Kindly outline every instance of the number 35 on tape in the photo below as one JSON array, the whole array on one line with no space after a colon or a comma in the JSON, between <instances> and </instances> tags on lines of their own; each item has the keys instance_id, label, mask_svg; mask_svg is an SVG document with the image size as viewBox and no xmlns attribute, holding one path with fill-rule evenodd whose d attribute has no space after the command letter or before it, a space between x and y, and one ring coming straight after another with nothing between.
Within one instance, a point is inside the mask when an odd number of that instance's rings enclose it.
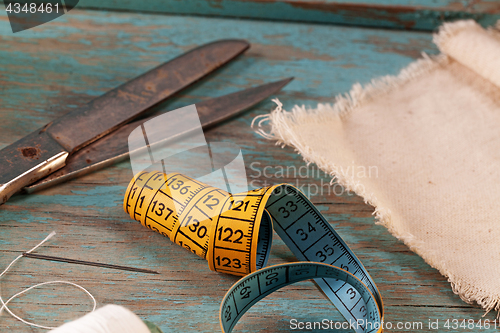
<instances>
[{"instance_id":1,"label":"number 35 on tape","mask_svg":"<svg viewBox=\"0 0 500 333\"><path fill-rule=\"evenodd\" d=\"M227 292L221 305L220 314L222 332L231 332L239 319L256 302L282 287L304 280L313 279L328 298L357 332L382 332L383 312L383 302L377 287L360 261L309 200L295 187L285 184L268 187L238 194L231 194L178 173L166 175L160 172L141 172L129 183L124 200L124 210L134 219L208 261L210 269L219 272L244 276ZM273 228L284 242L301 262L266 267L271 247Z\"/></svg>"}]
</instances>

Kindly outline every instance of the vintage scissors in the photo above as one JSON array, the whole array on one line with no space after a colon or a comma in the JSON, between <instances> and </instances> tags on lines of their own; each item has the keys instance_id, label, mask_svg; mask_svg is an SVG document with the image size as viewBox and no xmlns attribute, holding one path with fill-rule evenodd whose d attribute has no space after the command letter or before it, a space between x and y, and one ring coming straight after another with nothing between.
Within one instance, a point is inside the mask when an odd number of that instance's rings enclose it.
<instances>
[{"instance_id":1,"label":"vintage scissors","mask_svg":"<svg viewBox=\"0 0 500 333\"><path fill-rule=\"evenodd\" d=\"M12 195L21 190L30 193L107 166L128 157L127 136L138 126L153 117L131 122L154 106L172 96L237 57L250 47L249 43L243 40L221 40L200 46L176 58L165 63L93 100L89 103L51 122L0 151L0 204L5 203ZM207 128L238 114L282 89L292 78L287 79L244 90L196 104L202 127Z\"/></svg>"}]
</instances>

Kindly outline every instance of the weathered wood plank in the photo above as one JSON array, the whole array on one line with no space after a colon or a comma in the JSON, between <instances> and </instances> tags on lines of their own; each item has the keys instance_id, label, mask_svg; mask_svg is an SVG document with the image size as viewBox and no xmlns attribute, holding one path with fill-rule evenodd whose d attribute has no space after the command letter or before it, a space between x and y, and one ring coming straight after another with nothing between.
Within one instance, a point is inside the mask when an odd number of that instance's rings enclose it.
<instances>
[{"instance_id":1,"label":"weathered wood plank","mask_svg":"<svg viewBox=\"0 0 500 333\"><path fill-rule=\"evenodd\" d=\"M420 1L410 0L302 0L169 0L151 0L147 1L133 0L80 0L78 7L111 10L127 10L137 12L165 13L172 14L205 15L298 21L392 28L403 29L433 30L445 21L470 18L476 20L484 25L490 25L500 18L500 3L490 0L472 1L440 0L424 0Z\"/></svg>"},{"instance_id":2,"label":"weathered wood plank","mask_svg":"<svg viewBox=\"0 0 500 333\"><path fill-rule=\"evenodd\" d=\"M0 17L0 143L3 147L58 116L158 64L196 45L220 38L247 38L253 47L246 55L179 96L158 108L167 110L261 83L293 75L297 78L278 96L288 109L295 104L314 105L319 102L331 102L334 96L347 91L354 82L367 82L374 77L397 72L424 51L437 53L428 33L260 21L120 13L77 10L51 23L13 35L5 16ZM0 208L0 267L4 267L19 253L32 247L54 229L59 235L38 253L154 269L163 273L158 276L22 259L0 283L2 295L7 296L35 283L57 279L75 281L88 288L96 297L100 305L111 303L125 305L142 317L156 323L167 332L217 332L219 304L225 292L238 278L209 271L206 262L132 220L122 211L121 200L132 175L129 162L123 163L30 196L17 196ZM328 191L329 178L310 166L308 171L300 157L290 148L282 149L256 135L249 127L254 116L266 113L274 106L267 100L242 116L206 132L208 141L229 141L242 147L249 181L255 186L285 182L297 184L304 190L360 258L377 283L385 301L386 321L394 322L440 320L442 325L446 319L480 319L483 311L460 300L451 290L445 278L373 221L371 208L356 196L338 192L340 196ZM306 321L328 319L337 321L342 319L309 281L284 289L257 304L236 328L242 331L288 332L290 318ZM90 308L90 300L73 289L59 287L40 290L15 301L12 307L19 314L48 324L61 322L82 314ZM270 264L296 260L279 239L275 238ZM0 327L17 332L39 332L2 315ZM290 167L287 175L280 174L281 165ZM475 330L452 329L446 332L479 331ZM490 314L485 318L493 320L495 315ZM410 328L393 331L415 331Z\"/></svg>"}]
</instances>

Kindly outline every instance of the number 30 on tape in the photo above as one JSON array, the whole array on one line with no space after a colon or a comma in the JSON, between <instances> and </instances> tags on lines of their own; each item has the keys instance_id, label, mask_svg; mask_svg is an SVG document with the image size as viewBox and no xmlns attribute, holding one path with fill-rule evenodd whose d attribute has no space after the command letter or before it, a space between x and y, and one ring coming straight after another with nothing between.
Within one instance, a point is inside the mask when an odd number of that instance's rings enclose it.
<instances>
[{"instance_id":1,"label":"number 30 on tape","mask_svg":"<svg viewBox=\"0 0 500 333\"><path fill-rule=\"evenodd\" d=\"M280 288L304 280L313 279L323 292L351 325L355 332L382 332L383 312L383 302L377 287L360 261L309 200L295 187L285 184L260 189L238 194L231 194L177 173L166 175L160 172L141 172L129 183L124 200L124 211L149 228L162 234L181 246L208 260L210 270L244 276L227 292L221 305L220 314L222 332L231 332L239 319L256 302ZM284 242L301 262L265 267L270 253L273 228Z\"/></svg>"}]
</instances>

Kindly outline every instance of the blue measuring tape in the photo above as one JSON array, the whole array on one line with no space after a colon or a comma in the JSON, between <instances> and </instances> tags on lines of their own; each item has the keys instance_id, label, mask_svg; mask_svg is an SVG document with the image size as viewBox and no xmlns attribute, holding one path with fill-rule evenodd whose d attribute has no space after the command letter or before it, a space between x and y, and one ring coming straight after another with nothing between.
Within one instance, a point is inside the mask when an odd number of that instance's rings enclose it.
<instances>
[{"instance_id":1,"label":"blue measuring tape","mask_svg":"<svg viewBox=\"0 0 500 333\"><path fill-rule=\"evenodd\" d=\"M351 325L356 332L382 332L383 304L379 291L364 266L311 202L297 188L284 184L268 188L264 195L265 207L271 218L274 229L284 242L301 262L273 266L261 269L242 278L227 292L221 305L220 320L223 332L231 332L238 320L250 307L264 297L281 288L294 283L310 279L314 279L318 286Z\"/></svg>"}]
</instances>

